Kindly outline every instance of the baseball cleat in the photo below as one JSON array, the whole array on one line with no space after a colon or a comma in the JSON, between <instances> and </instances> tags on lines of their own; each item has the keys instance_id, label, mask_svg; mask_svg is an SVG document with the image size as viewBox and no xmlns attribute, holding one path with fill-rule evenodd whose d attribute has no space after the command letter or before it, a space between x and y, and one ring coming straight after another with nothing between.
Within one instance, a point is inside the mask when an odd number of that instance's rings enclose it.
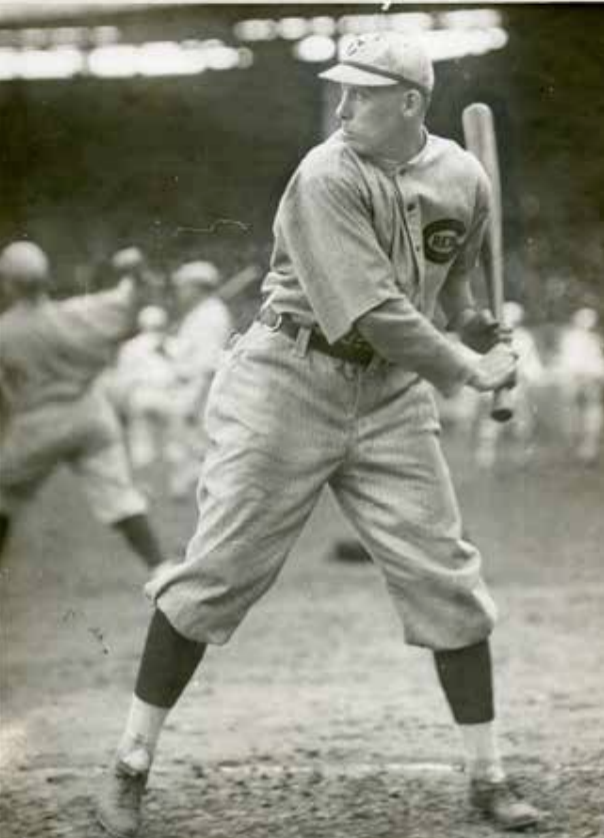
<instances>
[{"instance_id":1,"label":"baseball cleat","mask_svg":"<svg viewBox=\"0 0 604 838\"><path fill-rule=\"evenodd\" d=\"M134 769L122 761L118 761L109 773L97 805L97 820L107 833L115 838L131 838L135 836L140 826L142 799L146 786L148 775L148 771L141 772Z\"/></svg>"},{"instance_id":2,"label":"baseball cleat","mask_svg":"<svg viewBox=\"0 0 604 838\"><path fill-rule=\"evenodd\" d=\"M507 781L494 782L486 780L474 779L470 785L470 802L472 806L495 825L507 831L519 831L539 825L545 814L524 800L510 785Z\"/></svg>"}]
</instances>

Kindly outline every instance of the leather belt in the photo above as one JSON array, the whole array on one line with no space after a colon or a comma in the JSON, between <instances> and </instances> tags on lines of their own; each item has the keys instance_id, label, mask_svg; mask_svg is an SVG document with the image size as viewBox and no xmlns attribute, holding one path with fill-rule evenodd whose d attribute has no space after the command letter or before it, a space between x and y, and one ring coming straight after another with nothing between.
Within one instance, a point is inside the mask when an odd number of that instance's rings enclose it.
<instances>
[{"instance_id":1,"label":"leather belt","mask_svg":"<svg viewBox=\"0 0 604 838\"><path fill-rule=\"evenodd\" d=\"M343 339L332 344L328 342L324 335L314 328L304 325L295 320L291 315L277 312L269 306L265 306L258 315L259 322L275 331L280 331L293 340L297 341L301 331L310 329L307 345L308 349L312 349L336 358L364 366L368 366L375 357L375 353L371 346L360 338L353 340Z\"/></svg>"}]
</instances>

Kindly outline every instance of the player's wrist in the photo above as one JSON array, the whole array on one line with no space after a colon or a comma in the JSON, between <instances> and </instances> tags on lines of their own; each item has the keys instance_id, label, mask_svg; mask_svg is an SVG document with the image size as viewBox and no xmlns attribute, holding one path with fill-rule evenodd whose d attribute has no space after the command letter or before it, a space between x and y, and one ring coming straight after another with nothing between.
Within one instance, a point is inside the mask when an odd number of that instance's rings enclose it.
<instances>
[{"instance_id":1,"label":"player's wrist","mask_svg":"<svg viewBox=\"0 0 604 838\"><path fill-rule=\"evenodd\" d=\"M479 367L475 367L471 369L466 380L466 385L480 392L485 389L484 384L483 377L481 371Z\"/></svg>"}]
</instances>

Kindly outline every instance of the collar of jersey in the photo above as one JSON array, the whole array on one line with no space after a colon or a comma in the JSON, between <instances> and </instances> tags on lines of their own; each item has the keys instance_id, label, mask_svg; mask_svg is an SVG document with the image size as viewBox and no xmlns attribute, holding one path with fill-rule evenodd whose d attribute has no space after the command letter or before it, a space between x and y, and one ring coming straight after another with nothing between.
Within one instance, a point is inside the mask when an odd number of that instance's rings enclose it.
<instances>
[{"instance_id":1,"label":"collar of jersey","mask_svg":"<svg viewBox=\"0 0 604 838\"><path fill-rule=\"evenodd\" d=\"M428 148L430 144L430 134L424 126L422 129L424 141L419 151L411 158L403 163L397 161L389 158L378 157L372 158L377 165L389 174L400 174L422 162L427 153Z\"/></svg>"}]
</instances>

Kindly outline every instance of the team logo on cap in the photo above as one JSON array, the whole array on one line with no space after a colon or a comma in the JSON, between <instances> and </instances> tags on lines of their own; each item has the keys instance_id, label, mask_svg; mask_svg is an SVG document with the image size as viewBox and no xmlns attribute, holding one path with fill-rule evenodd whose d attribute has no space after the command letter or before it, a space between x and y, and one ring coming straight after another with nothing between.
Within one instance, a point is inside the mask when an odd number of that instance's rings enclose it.
<instances>
[{"instance_id":1,"label":"team logo on cap","mask_svg":"<svg viewBox=\"0 0 604 838\"><path fill-rule=\"evenodd\" d=\"M378 34L371 34L367 35L362 35L357 37L350 43L345 52L346 57L351 57L361 49L372 43L379 43L381 39Z\"/></svg>"},{"instance_id":2,"label":"team logo on cap","mask_svg":"<svg viewBox=\"0 0 604 838\"><path fill-rule=\"evenodd\" d=\"M425 255L430 261L441 264L450 261L459 249L466 231L465 225L461 221L454 219L441 219L430 224L425 228L423 234Z\"/></svg>"}]
</instances>

